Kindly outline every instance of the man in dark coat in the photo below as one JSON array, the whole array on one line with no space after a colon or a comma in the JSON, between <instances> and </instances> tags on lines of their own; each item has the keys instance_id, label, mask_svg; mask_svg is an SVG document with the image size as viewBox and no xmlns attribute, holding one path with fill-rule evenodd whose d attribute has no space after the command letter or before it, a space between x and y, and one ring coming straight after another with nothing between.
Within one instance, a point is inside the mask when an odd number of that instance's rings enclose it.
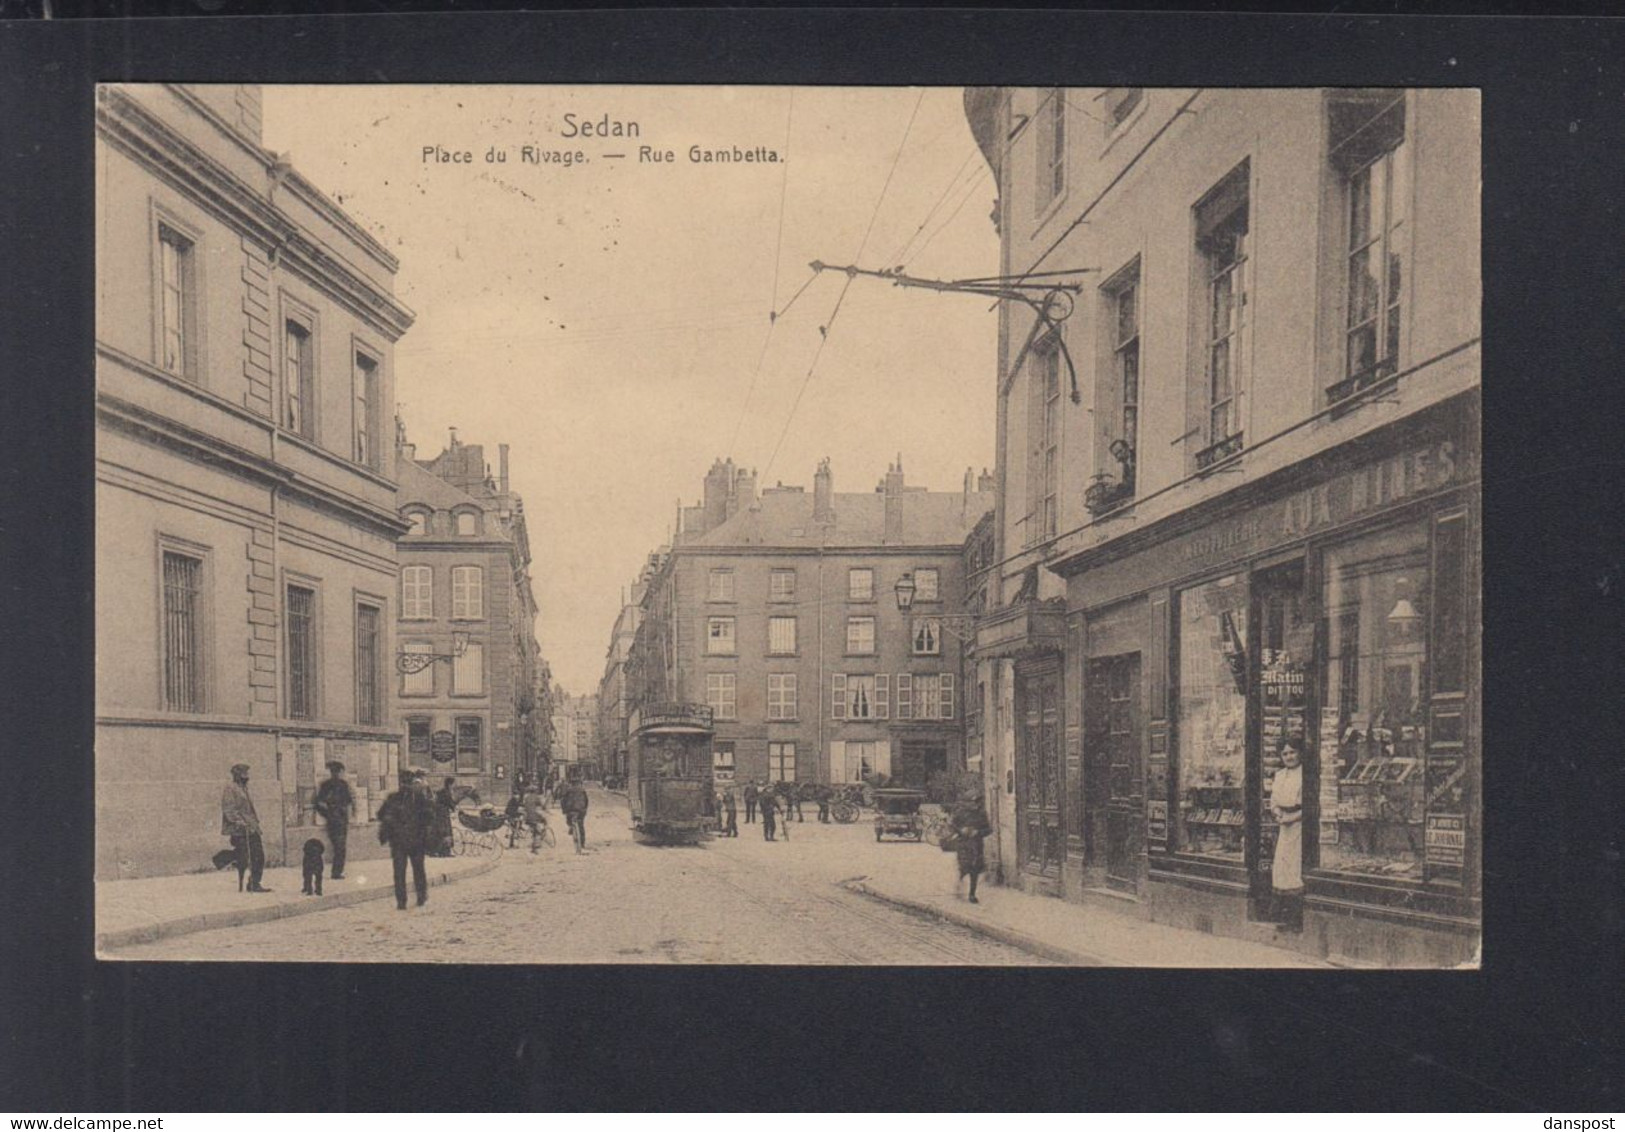
<instances>
[{"instance_id":1,"label":"man in dark coat","mask_svg":"<svg viewBox=\"0 0 1625 1132\"><path fill-rule=\"evenodd\" d=\"M746 816L745 820L747 824L754 823L756 819L756 813L758 801L758 790L755 779L748 780L743 790Z\"/></svg>"},{"instance_id":2,"label":"man in dark coat","mask_svg":"<svg viewBox=\"0 0 1625 1132\"><path fill-rule=\"evenodd\" d=\"M978 792L968 791L955 809L951 818L959 878L969 877L969 902L978 903L976 890L979 877L985 870L984 839L992 830Z\"/></svg>"},{"instance_id":3,"label":"man in dark coat","mask_svg":"<svg viewBox=\"0 0 1625 1132\"><path fill-rule=\"evenodd\" d=\"M260 884L265 864L261 830L254 804L247 788L250 768L247 764L236 764L231 769L232 782L223 789L221 808L222 815L221 832L230 838L235 853L240 880L245 869L249 874L247 891L256 893L271 892Z\"/></svg>"},{"instance_id":4,"label":"man in dark coat","mask_svg":"<svg viewBox=\"0 0 1625 1132\"><path fill-rule=\"evenodd\" d=\"M356 809L353 791L343 776L346 767L342 762L335 760L326 764L332 775L319 786L313 807L325 820L332 853L331 875L333 880L343 879L346 858L348 825Z\"/></svg>"},{"instance_id":5,"label":"man in dark coat","mask_svg":"<svg viewBox=\"0 0 1625 1132\"><path fill-rule=\"evenodd\" d=\"M778 807L777 799L771 791L762 791L759 797L759 802L765 841L776 841L776 818Z\"/></svg>"},{"instance_id":6,"label":"man in dark coat","mask_svg":"<svg viewBox=\"0 0 1625 1132\"><path fill-rule=\"evenodd\" d=\"M566 815L567 823L574 835L577 853L583 851L585 844L585 819L589 804L587 792L579 778L571 777L566 782L559 793L559 803L561 811Z\"/></svg>"},{"instance_id":7,"label":"man in dark coat","mask_svg":"<svg viewBox=\"0 0 1625 1132\"><path fill-rule=\"evenodd\" d=\"M390 847L397 908L404 911L407 907L406 874L407 863L411 864L418 907L426 904L428 892L425 853L433 820L433 803L425 784L420 785L411 771L403 771L400 776L400 788L386 799L378 811L379 840Z\"/></svg>"}]
</instances>

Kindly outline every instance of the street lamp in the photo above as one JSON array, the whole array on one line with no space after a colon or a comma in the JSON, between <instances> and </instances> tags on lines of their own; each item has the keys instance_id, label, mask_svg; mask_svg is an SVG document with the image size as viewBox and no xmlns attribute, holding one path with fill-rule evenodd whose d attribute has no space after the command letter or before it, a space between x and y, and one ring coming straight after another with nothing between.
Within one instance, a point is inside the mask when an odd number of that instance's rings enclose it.
<instances>
[{"instance_id":1,"label":"street lamp","mask_svg":"<svg viewBox=\"0 0 1625 1132\"><path fill-rule=\"evenodd\" d=\"M469 643L470 635L466 630L453 631L453 652L446 654L441 654L410 651L404 651L397 656L396 665L398 671L404 674L414 674L422 671L437 661L452 661L465 655Z\"/></svg>"},{"instance_id":2,"label":"street lamp","mask_svg":"<svg viewBox=\"0 0 1625 1132\"><path fill-rule=\"evenodd\" d=\"M916 620L933 622L961 642L971 641L975 635L975 616L968 614L931 613L917 618L910 613L917 591L917 585L910 572L905 572L899 579L894 587L897 606L907 619L912 637Z\"/></svg>"}]
</instances>

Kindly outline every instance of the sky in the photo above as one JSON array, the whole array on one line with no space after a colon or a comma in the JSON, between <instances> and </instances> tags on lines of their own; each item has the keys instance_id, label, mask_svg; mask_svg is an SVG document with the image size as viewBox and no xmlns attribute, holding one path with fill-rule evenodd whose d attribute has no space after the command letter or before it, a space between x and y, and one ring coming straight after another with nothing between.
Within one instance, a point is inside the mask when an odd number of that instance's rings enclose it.
<instances>
[{"instance_id":1,"label":"sky","mask_svg":"<svg viewBox=\"0 0 1625 1132\"><path fill-rule=\"evenodd\" d=\"M936 279L995 274L999 244L990 220L995 184L967 129L959 88L496 86L264 87L264 139L400 259L394 291L418 316L394 352L397 403L420 459L438 454L454 426L461 442L483 444L494 470L499 442L511 445L511 486L525 498L541 648L558 682L572 694L595 692L621 597L649 552L669 539L678 502L697 503L706 471L721 456L757 470L761 484L810 484L817 460L830 457L837 491L870 491L900 454L909 484L959 491L965 470L993 464L996 320L986 301L809 269L809 261L893 268ZM689 147L777 151L780 162L691 162ZM603 124L637 122L638 137L583 136L581 123ZM522 161L523 145L546 154L584 153L586 162ZM471 157L469 162L424 159L425 146Z\"/></svg>"}]
</instances>

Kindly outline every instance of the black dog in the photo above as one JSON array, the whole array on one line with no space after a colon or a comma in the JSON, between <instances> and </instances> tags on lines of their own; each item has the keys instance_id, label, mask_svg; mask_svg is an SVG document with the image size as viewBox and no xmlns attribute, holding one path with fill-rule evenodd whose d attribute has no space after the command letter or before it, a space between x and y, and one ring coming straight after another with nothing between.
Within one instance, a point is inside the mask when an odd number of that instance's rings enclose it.
<instances>
[{"instance_id":1,"label":"black dog","mask_svg":"<svg viewBox=\"0 0 1625 1132\"><path fill-rule=\"evenodd\" d=\"M302 871L303 875L303 894L322 895L325 845L320 839L312 838L304 842Z\"/></svg>"}]
</instances>

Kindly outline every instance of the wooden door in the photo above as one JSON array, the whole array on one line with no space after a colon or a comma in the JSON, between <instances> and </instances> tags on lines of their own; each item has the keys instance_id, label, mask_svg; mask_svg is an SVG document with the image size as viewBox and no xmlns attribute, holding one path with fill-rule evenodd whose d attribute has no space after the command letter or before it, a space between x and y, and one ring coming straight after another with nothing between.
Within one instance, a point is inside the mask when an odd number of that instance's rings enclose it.
<instances>
[{"instance_id":1,"label":"wooden door","mask_svg":"<svg viewBox=\"0 0 1625 1132\"><path fill-rule=\"evenodd\" d=\"M1090 843L1091 862L1104 864L1107 885L1131 892L1138 889L1145 806L1141 752L1140 653L1091 659L1086 667L1085 744L1086 767L1084 788L1093 828Z\"/></svg>"},{"instance_id":2,"label":"wooden door","mask_svg":"<svg viewBox=\"0 0 1625 1132\"><path fill-rule=\"evenodd\" d=\"M1017 735L1018 788L1018 828L1019 850L1025 872L1048 877L1058 877L1064 853L1063 815L1061 801L1063 784L1061 730L1061 674L1058 662L1029 668L1018 667L1016 675L1019 728Z\"/></svg>"}]
</instances>

